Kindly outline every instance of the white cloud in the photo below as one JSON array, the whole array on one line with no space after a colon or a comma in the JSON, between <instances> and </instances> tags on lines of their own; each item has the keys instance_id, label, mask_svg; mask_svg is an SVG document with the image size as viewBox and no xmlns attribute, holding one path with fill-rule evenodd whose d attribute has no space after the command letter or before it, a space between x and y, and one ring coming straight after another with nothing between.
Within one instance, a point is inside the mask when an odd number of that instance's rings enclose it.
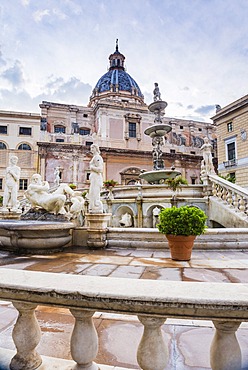
<instances>
[{"instance_id":1,"label":"white cloud","mask_svg":"<svg viewBox=\"0 0 248 370\"><path fill-rule=\"evenodd\" d=\"M33 13L33 19L36 20L34 21L38 23L42 21L44 17L48 16L50 15L50 11L47 9L43 9L45 10L38 10Z\"/></svg>"},{"instance_id":2,"label":"white cloud","mask_svg":"<svg viewBox=\"0 0 248 370\"><path fill-rule=\"evenodd\" d=\"M64 0L59 2L55 0L45 0L41 3L35 1L23 0L14 4L6 1L1 4L1 17L2 30L0 62L1 86L10 91L6 95L10 101L14 102L15 93L14 84L18 90L15 106L20 102L20 109L27 110L23 96L31 103L38 97L42 100L57 99L68 99L69 103L87 104L91 91L98 80L106 71L109 63L108 56L115 50L115 39L119 38L119 49L126 57L127 72L136 80L142 91L148 104L152 101L153 84L157 80L163 98L168 102L166 116L193 116L207 120L212 115L206 107L218 104L223 106L247 93L248 80L247 69L248 50L246 43L248 28L246 17L248 10L247 0L228 0L224 1L214 0L181 0L177 3L173 0L118 0ZM8 101L5 99L0 101L0 110L8 106Z\"/></svg>"}]
</instances>

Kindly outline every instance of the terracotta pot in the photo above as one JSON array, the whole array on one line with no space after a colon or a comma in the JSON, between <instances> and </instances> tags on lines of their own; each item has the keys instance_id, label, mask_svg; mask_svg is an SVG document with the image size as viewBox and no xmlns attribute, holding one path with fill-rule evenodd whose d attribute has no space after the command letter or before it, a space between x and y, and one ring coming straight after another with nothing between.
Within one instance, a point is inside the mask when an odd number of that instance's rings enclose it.
<instances>
[{"instance_id":1,"label":"terracotta pot","mask_svg":"<svg viewBox=\"0 0 248 370\"><path fill-rule=\"evenodd\" d=\"M176 235L167 235L166 233L166 237L168 241L169 247L171 252L171 256L172 260L185 261L186 261L190 260L193 246L194 245L194 241L196 237L195 235L190 236Z\"/></svg>"}]
</instances>

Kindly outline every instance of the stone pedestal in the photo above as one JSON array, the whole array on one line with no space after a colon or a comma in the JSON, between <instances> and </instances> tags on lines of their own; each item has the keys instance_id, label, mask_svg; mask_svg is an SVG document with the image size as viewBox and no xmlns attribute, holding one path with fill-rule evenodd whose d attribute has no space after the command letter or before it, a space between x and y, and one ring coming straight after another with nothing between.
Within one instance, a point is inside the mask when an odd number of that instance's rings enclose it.
<instances>
[{"instance_id":1,"label":"stone pedestal","mask_svg":"<svg viewBox=\"0 0 248 370\"><path fill-rule=\"evenodd\" d=\"M107 232L107 226L111 216L111 213L88 213L84 216L86 217L86 222L88 226L87 231L88 233L87 246L91 248L103 248L107 246L107 240L106 236Z\"/></svg>"}]
</instances>

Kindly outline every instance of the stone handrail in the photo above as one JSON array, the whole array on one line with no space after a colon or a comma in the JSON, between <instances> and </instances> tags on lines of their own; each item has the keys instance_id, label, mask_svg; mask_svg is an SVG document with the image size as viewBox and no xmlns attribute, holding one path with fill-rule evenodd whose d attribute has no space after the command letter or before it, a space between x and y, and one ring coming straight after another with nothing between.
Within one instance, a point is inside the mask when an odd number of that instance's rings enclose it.
<instances>
[{"instance_id":1,"label":"stone handrail","mask_svg":"<svg viewBox=\"0 0 248 370\"><path fill-rule=\"evenodd\" d=\"M0 299L11 301L19 313L12 335L17 351L10 364L10 370L37 369L43 360L36 350L42 335L35 315L35 308L39 305L44 305L69 308L76 321L71 336L71 355L75 365L69 369L79 369L96 370L101 368L94 362L98 349L98 337L92 318L95 311L125 314L137 315L144 328L143 334L137 352L137 360L142 370L164 370L168 361L169 353L168 348L163 339L161 328L167 318L171 318L212 320L216 330L211 346L210 357L211 366L213 370L241 370L241 351L236 336L236 332L242 321L248 321L248 284L207 283L146 280L136 280L125 278L111 278L88 276L61 274L4 269L0 269Z\"/></svg>"},{"instance_id":2,"label":"stone handrail","mask_svg":"<svg viewBox=\"0 0 248 370\"><path fill-rule=\"evenodd\" d=\"M216 175L209 174L208 177L212 184L212 195L225 203L236 211L241 212L242 216L247 217L248 213L248 190L247 190L220 177Z\"/></svg>"}]
</instances>

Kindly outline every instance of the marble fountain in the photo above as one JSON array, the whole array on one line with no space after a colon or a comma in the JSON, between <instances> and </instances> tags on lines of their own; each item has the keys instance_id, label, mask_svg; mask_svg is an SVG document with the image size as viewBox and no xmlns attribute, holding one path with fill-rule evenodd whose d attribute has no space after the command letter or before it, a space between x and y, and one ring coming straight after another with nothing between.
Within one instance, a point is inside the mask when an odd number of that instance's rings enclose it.
<instances>
[{"instance_id":1,"label":"marble fountain","mask_svg":"<svg viewBox=\"0 0 248 370\"><path fill-rule=\"evenodd\" d=\"M144 132L147 135L152 139L152 143L153 149L152 153L153 159L153 170L144 172L140 174L140 178L144 179L150 184L160 184L164 183L166 179L172 179L181 174L181 173L173 168L169 169L165 169L164 162L162 158L162 147L164 143L164 136L172 130L171 125L163 123L164 111L168 104L162 100L157 83L155 83L154 96L154 102L149 105L148 108L151 112L155 114L154 124L148 127Z\"/></svg>"}]
</instances>

